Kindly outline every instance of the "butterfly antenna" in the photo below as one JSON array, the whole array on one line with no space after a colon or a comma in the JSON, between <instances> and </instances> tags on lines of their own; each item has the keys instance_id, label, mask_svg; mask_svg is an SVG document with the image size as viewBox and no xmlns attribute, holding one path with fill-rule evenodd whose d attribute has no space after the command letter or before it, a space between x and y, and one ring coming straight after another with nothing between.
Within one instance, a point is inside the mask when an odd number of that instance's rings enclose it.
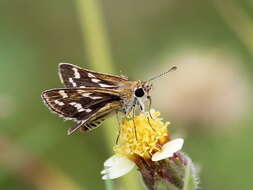
<instances>
[{"instance_id":1,"label":"butterfly antenna","mask_svg":"<svg viewBox=\"0 0 253 190\"><path fill-rule=\"evenodd\" d=\"M147 80L150 81L151 81L161 77L172 71L174 71L178 68L175 66L172 67L168 70L164 72L154 76Z\"/></svg>"}]
</instances>

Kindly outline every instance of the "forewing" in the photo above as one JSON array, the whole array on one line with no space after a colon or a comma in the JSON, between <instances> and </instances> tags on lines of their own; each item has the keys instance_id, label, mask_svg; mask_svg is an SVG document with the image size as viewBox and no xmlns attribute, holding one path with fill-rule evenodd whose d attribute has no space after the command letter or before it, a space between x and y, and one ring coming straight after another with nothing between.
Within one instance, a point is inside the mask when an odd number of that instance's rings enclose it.
<instances>
[{"instance_id":1,"label":"forewing","mask_svg":"<svg viewBox=\"0 0 253 190\"><path fill-rule=\"evenodd\" d=\"M53 89L42 92L42 97L45 103L49 108L51 110L55 113L67 119L79 121L87 121L94 115L102 108L108 104L114 102L119 102L120 99L116 92L111 90L91 89L84 89L80 88L70 89L66 89Z\"/></svg>"},{"instance_id":2,"label":"forewing","mask_svg":"<svg viewBox=\"0 0 253 190\"><path fill-rule=\"evenodd\" d=\"M120 87L123 86L128 83L128 79L126 77L100 73L93 71L85 69L83 69L77 66L71 64L65 63L60 63L59 66L59 75L62 82L67 88L74 88L78 87L82 88L91 87L102 88L115 89Z\"/></svg>"}]
</instances>

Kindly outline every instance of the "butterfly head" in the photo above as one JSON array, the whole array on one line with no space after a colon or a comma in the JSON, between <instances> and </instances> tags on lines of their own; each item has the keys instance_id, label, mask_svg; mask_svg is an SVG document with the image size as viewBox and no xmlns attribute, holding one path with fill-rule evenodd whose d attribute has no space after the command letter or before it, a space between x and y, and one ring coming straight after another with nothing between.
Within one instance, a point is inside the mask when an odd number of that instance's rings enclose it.
<instances>
[{"instance_id":1,"label":"butterfly head","mask_svg":"<svg viewBox=\"0 0 253 190\"><path fill-rule=\"evenodd\" d=\"M171 71L175 70L176 68L176 66L173 66L168 70L164 72L159 74L152 77L146 81L139 81L137 84L136 89L135 87L134 92L135 100L140 107L140 108L143 112L145 109L145 103L148 99L150 105L151 103L151 97L149 93L152 88L152 86L151 81L152 81L165 75Z\"/></svg>"},{"instance_id":2,"label":"butterfly head","mask_svg":"<svg viewBox=\"0 0 253 190\"><path fill-rule=\"evenodd\" d=\"M149 82L142 82L140 81L137 86L134 90L134 96L137 98L142 98L146 96L149 96L149 93L152 87L152 84Z\"/></svg>"},{"instance_id":3,"label":"butterfly head","mask_svg":"<svg viewBox=\"0 0 253 190\"><path fill-rule=\"evenodd\" d=\"M146 98L150 99L150 97L149 93L152 88L152 86L151 81L152 81L163 76L172 71L176 70L177 68L178 67L174 66L172 67L168 70L164 72L159 74L152 77L146 81L142 82L143 81L139 81L137 84L137 85L136 89L135 87L134 94L136 98L148 97Z\"/></svg>"},{"instance_id":4,"label":"butterfly head","mask_svg":"<svg viewBox=\"0 0 253 190\"><path fill-rule=\"evenodd\" d=\"M150 97L149 93L152 87L152 84L150 82L144 81L146 82L139 81L137 84L136 88L134 90L135 103L134 104L136 103L139 107L142 112L146 111L145 110L145 103L147 100L151 101L151 97Z\"/></svg>"}]
</instances>

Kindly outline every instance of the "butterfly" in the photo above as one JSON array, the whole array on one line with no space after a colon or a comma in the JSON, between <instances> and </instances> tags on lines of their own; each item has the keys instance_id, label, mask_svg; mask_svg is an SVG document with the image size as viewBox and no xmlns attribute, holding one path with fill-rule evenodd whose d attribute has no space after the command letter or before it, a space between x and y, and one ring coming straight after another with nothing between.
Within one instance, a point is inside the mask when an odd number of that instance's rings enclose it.
<instances>
[{"instance_id":1,"label":"butterfly","mask_svg":"<svg viewBox=\"0 0 253 190\"><path fill-rule=\"evenodd\" d=\"M149 94L152 87L151 81L177 68L174 66L167 71L151 78L146 81L133 81L124 76L119 76L101 73L81 68L72 64L66 63L60 63L58 67L60 80L64 84L65 88L57 88L44 91L41 96L45 104L52 112L57 114L67 120L72 120L76 121L76 125L68 129L68 134L71 134L78 129L85 131L89 131L101 125L106 118L118 112L121 112L127 115L137 107L138 107L140 111L145 112L145 103L148 99L151 104L151 98Z\"/></svg>"}]
</instances>

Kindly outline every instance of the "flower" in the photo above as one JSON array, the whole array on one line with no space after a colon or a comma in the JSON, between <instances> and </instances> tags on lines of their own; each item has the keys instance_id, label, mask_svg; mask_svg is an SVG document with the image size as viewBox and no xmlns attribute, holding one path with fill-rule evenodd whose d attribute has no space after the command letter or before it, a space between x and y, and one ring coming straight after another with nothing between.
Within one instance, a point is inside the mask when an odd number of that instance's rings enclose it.
<instances>
[{"instance_id":1,"label":"flower","mask_svg":"<svg viewBox=\"0 0 253 190\"><path fill-rule=\"evenodd\" d=\"M150 111L152 117L147 117L145 113L134 117L134 119L127 119L123 121L120 127L120 135L118 144L114 146L115 155L106 160L104 164L105 168L101 173L103 175L102 179L112 179L117 178L124 175L133 169L136 164L140 170L143 169L143 164L149 163L154 164L159 161L163 160L167 158L178 157L175 153L177 153L182 148L184 140L181 138L173 139L172 141L167 128L170 122L163 122L160 117L160 113L153 110ZM132 118L131 116L128 118Z\"/></svg>"},{"instance_id":2,"label":"flower","mask_svg":"<svg viewBox=\"0 0 253 190\"><path fill-rule=\"evenodd\" d=\"M147 116L148 112L134 117L131 115L120 124L120 134L118 143L114 147L115 155L106 160L104 164L105 169L101 173L104 180L117 178L126 174L136 166L137 166L142 176L144 183L149 190L168 189L182 190L186 188L196 189L198 183L198 179L196 176L196 170L190 158L180 151L185 141L181 138L172 139L169 135L168 126L170 122L165 122L159 117L160 113L153 110L150 111L150 116Z\"/></svg>"}]
</instances>

